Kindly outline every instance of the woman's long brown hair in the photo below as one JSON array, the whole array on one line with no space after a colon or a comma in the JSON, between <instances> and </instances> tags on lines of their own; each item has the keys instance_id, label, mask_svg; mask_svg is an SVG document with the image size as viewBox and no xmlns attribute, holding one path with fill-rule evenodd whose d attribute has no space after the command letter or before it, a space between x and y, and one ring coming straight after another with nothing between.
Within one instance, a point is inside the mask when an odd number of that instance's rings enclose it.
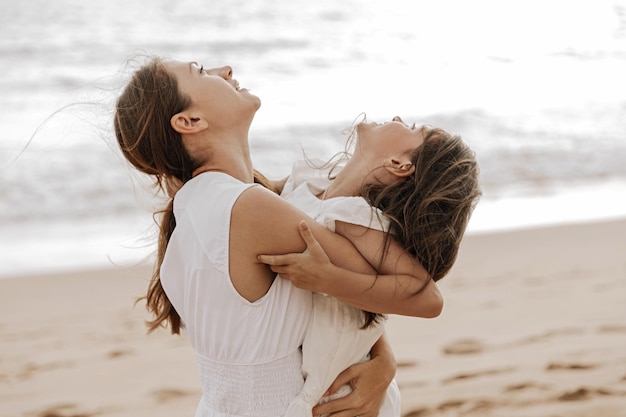
<instances>
[{"instance_id":1,"label":"woman's long brown hair","mask_svg":"<svg viewBox=\"0 0 626 417\"><path fill-rule=\"evenodd\" d=\"M172 116L186 109L190 104L190 99L179 91L176 78L170 73L160 59L154 58L136 71L117 101L114 122L114 131L121 150L126 159L138 170L153 177L155 186L166 192L169 179L176 179L176 183L183 184L192 178L192 174L198 165L184 148L181 135L171 127L170 120ZM146 322L149 333L161 326L169 326L173 334L179 334L184 324L162 288L160 277L160 269L169 240L176 226L176 222L173 212L173 196L171 196L166 206L153 214L159 229L157 255L150 283L145 297L147 310L152 313L153 319ZM271 183L259 172L255 171L254 181L276 192Z\"/></svg>"},{"instance_id":2,"label":"woman's long brown hair","mask_svg":"<svg viewBox=\"0 0 626 417\"><path fill-rule=\"evenodd\" d=\"M169 73L161 60L156 57L136 71L117 101L114 119L114 131L121 150L126 159L138 170L152 177L156 186L163 190L168 177L177 178L183 183L190 179L195 166L190 156L183 146L181 135L171 127L170 120L173 115L186 109L190 104L190 100L179 92L176 78ZM153 314L153 319L146 322L150 333L166 321L175 335L180 333L181 319L164 292L160 279L160 268L165 254L165 250L176 224L173 212L173 201L171 198L166 207L154 214L159 230L157 257L152 276L145 298L147 310Z\"/></svg>"}]
</instances>

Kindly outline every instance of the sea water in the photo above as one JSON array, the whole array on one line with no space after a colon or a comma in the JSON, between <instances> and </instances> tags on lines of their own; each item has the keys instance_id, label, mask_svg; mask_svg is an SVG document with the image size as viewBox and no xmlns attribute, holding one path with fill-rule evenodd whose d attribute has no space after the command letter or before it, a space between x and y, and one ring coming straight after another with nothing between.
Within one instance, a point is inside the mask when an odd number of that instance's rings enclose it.
<instances>
[{"instance_id":1,"label":"sea water","mask_svg":"<svg viewBox=\"0 0 626 417\"><path fill-rule=\"evenodd\" d=\"M263 100L250 133L253 163L269 177L287 176L292 163L304 154L325 159L343 147L343 131L362 113L381 123L397 114L410 123L430 123L461 135L477 153L484 195L470 223L470 233L626 216L626 0L497 1L493 0L388 1L326 0L132 1L33 0L0 4L0 277L63 269L137 264L154 250L154 227L150 212L159 205L142 178L127 167L115 145L111 120L115 98L136 61L149 54L199 62L206 67L231 65L239 82Z\"/></svg>"}]
</instances>

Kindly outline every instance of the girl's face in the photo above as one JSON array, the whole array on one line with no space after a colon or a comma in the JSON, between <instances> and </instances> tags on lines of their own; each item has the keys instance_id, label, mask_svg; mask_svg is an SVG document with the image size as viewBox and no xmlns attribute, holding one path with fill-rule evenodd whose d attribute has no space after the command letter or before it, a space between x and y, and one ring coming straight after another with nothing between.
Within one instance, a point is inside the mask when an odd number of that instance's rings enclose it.
<instances>
[{"instance_id":1,"label":"girl's face","mask_svg":"<svg viewBox=\"0 0 626 417\"><path fill-rule=\"evenodd\" d=\"M381 124L374 122L362 122L357 127L358 138L357 145L357 151L374 160L383 160L401 155L409 154L418 147L423 144L426 131L424 127L420 127L408 126L400 117L396 116L389 122Z\"/></svg>"},{"instance_id":2,"label":"girl's face","mask_svg":"<svg viewBox=\"0 0 626 417\"><path fill-rule=\"evenodd\" d=\"M252 116L260 106L260 99L244 88L240 88L238 81L232 78L232 68L228 66L206 70L195 62L186 63L177 61L171 61L165 64L169 71L173 73L178 82L179 89L191 99L191 109L199 112L211 123L223 124L237 121L243 117L248 118Z\"/></svg>"}]
</instances>

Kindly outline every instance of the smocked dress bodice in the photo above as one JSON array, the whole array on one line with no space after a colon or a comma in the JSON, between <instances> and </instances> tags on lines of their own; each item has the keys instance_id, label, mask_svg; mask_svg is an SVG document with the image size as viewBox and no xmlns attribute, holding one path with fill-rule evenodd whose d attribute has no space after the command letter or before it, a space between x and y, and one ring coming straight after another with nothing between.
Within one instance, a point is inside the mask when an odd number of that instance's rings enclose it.
<instances>
[{"instance_id":1,"label":"smocked dress bodice","mask_svg":"<svg viewBox=\"0 0 626 417\"><path fill-rule=\"evenodd\" d=\"M203 394L196 413L196 417L276 417L283 416L289 403L300 391L303 384L301 346L312 311L312 296L310 292L298 289L287 280L276 278L267 293L256 302L249 302L238 293L231 281L229 273L229 244L231 211L239 196L253 185L243 183L223 173L207 172L191 179L177 193L174 201L175 229L170 239L161 269L161 283L168 297L184 323L184 329L197 355Z\"/></svg>"}]
</instances>

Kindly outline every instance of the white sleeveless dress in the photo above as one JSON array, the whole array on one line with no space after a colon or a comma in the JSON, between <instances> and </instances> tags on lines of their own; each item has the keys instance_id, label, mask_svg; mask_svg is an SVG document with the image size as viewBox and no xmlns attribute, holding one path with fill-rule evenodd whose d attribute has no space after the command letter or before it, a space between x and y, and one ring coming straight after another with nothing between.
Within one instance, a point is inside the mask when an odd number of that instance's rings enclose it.
<instances>
[{"instance_id":1,"label":"white sleeveless dress","mask_svg":"<svg viewBox=\"0 0 626 417\"><path fill-rule=\"evenodd\" d=\"M312 306L312 293L295 287L287 280L275 279L267 294L255 302L250 302L240 296L232 284L229 274L229 242L231 210L237 199L251 184L245 184L223 173L207 172L190 179L175 196L174 209L177 225L170 239L161 269L162 286L185 325L185 331L197 355L203 394L196 412L196 417L283 417L291 401L298 395L303 385L301 345L311 316Z\"/></svg>"},{"instance_id":2,"label":"white sleeveless dress","mask_svg":"<svg viewBox=\"0 0 626 417\"><path fill-rule=\"evenodd\" d=\"M312 417L311 408L319 402L325 402L332 398L342 397L350 392L350 386L344 386L340 391L329 398L321 398L340 373L349 366L367 359L371 347L380 337L384 330L384 322L362 329L362 315L359 309L321 293L313 293L313 314L306 333L303 345L303 373L305 377L304 387L289 407L286 417ZM323 200L317 198L330 184L327 170L311 168L304 160L295 164L291 175L285 185L280 196L334 232L336 220L359 225L378 230L387 230L388 222L378 210L374 209L361 197L340 197ZM379 417L399 417L401 412L401 403L398 385L394 379L388 388L385 400L379 413Z\"/></svg>"}]
</instances>

